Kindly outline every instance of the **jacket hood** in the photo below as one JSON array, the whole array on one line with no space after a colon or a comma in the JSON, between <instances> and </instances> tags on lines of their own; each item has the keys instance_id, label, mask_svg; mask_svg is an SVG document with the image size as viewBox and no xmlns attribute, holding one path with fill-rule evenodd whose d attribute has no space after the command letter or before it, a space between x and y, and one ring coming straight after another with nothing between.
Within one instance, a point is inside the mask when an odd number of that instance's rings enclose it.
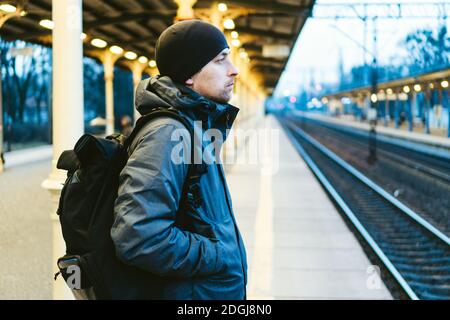
<instances>
[{"instance_id":1,"label":"jacket hood","mask_svg":"<svg viewBox=\"0 0 450 320\"><path fill-rule=\"evenodd\" d=\"M208 99L191 89L185 86L172 81L168 76L151 77L141 81L136 89L135 106L139 113L143 116L155 108L175 108L185 115L192 121L202 121L207 128L216 128L222 131L230 129L239 111L239 109L229 104L219 104Z\"/></svg>"}]
</instances>

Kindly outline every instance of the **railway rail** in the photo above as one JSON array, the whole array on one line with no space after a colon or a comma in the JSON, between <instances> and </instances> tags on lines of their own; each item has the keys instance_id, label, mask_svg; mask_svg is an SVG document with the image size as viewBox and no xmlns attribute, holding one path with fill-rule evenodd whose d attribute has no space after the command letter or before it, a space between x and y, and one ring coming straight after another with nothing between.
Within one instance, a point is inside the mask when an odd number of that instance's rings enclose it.
<instances>
[{"instance_id":1,"label":"railway rail","mask_svg":"<svg viewBox=\"0 0 450 320\"><path fill-rule=\"evenodd\" d=\"M277 117L294 145L318 179L371 249L375 253L401 289L410 299L450 299L450 241L449 237L436 228L426 220L401 202L377 184L298 127L293 121L285 117Z\"/></svg>"}]
</instances>

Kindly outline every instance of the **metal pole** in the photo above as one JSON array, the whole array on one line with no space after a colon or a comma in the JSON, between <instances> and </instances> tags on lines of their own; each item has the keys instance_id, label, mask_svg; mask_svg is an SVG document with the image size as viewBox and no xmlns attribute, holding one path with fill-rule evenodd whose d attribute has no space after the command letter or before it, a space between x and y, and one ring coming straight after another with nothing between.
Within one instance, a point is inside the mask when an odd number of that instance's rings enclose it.
<instances>
[{"instance_id":1,"label":"metal pole","mask_svg":"<svg viewBox=\"0 0 450 320\"><path fill-rule=\"evenodd\" d=\"M372 116L369 120L370 125L369 140L369 152L368 163L373 164L377 160L376 147L376 134L377 114L378 99L373 99L372 96L377 94L378 89L377 86L378 82L377 63L377 57L376 59L377 52L376 47L377 41L376 18L374 18L373 21L373 59L371 67L371 88L370 107Z\"/></svg>"},{"instance_id":2,"label":"metal pole","mask_svg":"<svg viewBox=\"0 0 450 320\"><path fill-rule=\"evenodd\" d=\"M431 103L431 96L430 91L427 87L424 92L425 96L425 108L424 112L425 120L425 126L424 130L426 134L430 134L430 133L429 112Z\"/></svg>"},{"instance_id":3,"label":"metal pole","mask_svg":"<svg viewBox=\"0 0 450 320\"><path fill-rule=\"evenodd\" d=\"M386 93L385 104L385 109L384 122L384 126L387 127L388 125L388 116L390 115L389 110L390 102Z\"/></svg>"},{"instance_id":4,"label":"metal pole","mask_svg":"<svg viewBox=\"0 0 450 320\"><path fill-rule=\"evenodd\" d=\"M450 110L449 95L449 91L447 88L446 90L442 90L443 96L442 103L442 107L444 107L444 102L447 108L447 113L448 115L447 120L448 118L447 125L447 137L450 137Z\"/></svg>"},{"instance_id":5,"label":"metal pole","mask_svg":"<svg viewBox=\"0 0 450 320\"><path fill-rule=\"evenodd\" d=\"M411 95L408 95L408 112L409 122L409 126L408 130L411 132L413 131L414 125L413 123L414 119L414 105L416 102L416 94L414 90L412 90L411 99L409 96Z\"/></svg>"},{"instance_id":6,"label":"metal pole","mask_svg":"<svg viewBox=\"0 0 450 320\"><path fill-rule=\"evenodd\" d=\"M399 92L398 89L395 93L396 101L395 99L394 110L394 117L395 129L398 129L399 127L399 107L400 103L399 96Z\"/></svg>"},{"instance_id":7,"label":"metal pole","mask_svg":"<svg viewBox=\"0 0 450 320\"><path fill-rule=\"evenodd\" d=\"M362 20L363 20L364 26L364 32L363 47L366 48L367 48L367 5L364 5L364 16ZM367 69L368 71L367 64L367 57L366 52L367 51L363 50L363 54L364 72L364 83L367 83Z\"/></svg>"}]
</instances>

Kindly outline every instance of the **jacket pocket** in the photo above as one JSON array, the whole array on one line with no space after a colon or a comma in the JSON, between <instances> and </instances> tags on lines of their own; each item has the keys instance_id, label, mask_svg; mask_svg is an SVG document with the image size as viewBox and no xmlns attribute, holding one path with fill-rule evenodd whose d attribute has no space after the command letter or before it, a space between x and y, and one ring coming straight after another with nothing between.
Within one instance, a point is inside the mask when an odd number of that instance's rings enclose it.
<instances>
[{"instance_id":1,"label":"jacket pocket","mask_svg":"<svg viewBox=\"0 0 450 320\"><path fill-rule=\"evenodd\" d=\"M211 239L217 239L217 235L216 235L214 223L204 218L202 214L201 215L198 209L200 208L194 209L190 204L187 208L178 214L177 224L183 229L190 232L196 233Z\"/></svg>"}]
</instances>

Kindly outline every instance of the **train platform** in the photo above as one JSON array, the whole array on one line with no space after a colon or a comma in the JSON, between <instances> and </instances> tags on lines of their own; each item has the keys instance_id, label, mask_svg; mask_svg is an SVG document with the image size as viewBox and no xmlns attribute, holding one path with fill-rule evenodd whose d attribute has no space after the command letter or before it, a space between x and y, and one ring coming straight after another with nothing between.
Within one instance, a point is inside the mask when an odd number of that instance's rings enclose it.
<instances>
[{"instance_id":1,"label":"train platform","mask_svg":"<svg viewBox=\"0 0 450 320\"><path fill-rule=\"evenodd\" d=\"M450 139L444 136L438 135L427 134L415 131L411 132L403 128L396 129L388 126L386 128L379 119L377 127L377 133L388 137L391 139L396 139L411 143L415 143L428 146L439 149L450 151ZM359 122L352 118L334 117L313 113L308 113L297 111L296 114L310 118L330 123L349 127L362 130L369 131L371 126L366 122Z\"/></svg>"},{"instance_id":2,"label":"train platform","mask_svg":"<svg viewBox=\"0 0 450 320\"><path fill-rule=\"evenodd\" d=\"M377 275L372 273L371 264L353 234L347 227L329 199L311 172L291 144L275 118L268 116L259 130L275 130L279 137L278 146L266 151L275 156L261 164L243 164L239 162L227 169L227 176L236 217L247 251L249 281L247 287L248 299L392 299L391 295ZM51 206L50 195L41 185L51 168L51 145L6 154L7 166L0 184L5 193L0 199L0 206L5 222L0 229L3 236L0 245L0 268L4 271L0 275L0 288L8 288L0 291L0 299L52 299L52 234L49 214ZM238 157L245 157L244 150L240 150ZM33 261L23 260L24 255ZM253 143L254 135L247 144Z\"/></svg>"},{"instance_id":3,"label":"train platform","mask_svg":"<svg viewBox=\"0 0 450 320\"><path fill-rule=\"evenodd\" d=\"M263 163L242 165L237 164L228 170L227 177L237 221L246 245L249 270L249 278L247 293L249 299L393 299L377 274L371 274L371 264L355 237L348 228L321 186L293 146L275 118L268 116L265 120L261 130L274 130L279 134L278 146L270 146L269 154L275 155ZM251 139L258 139L255 134L249 141L249 145L256 142ZM239 156L245 156L245 152L240 152Z\"/></svg>"},{"instance_id":4,"label":"train platform","mask_svg":"<svg viewBox=\"0 0 450 320\"><path fill-rule=\"evenodd\" d=\"M52 145L43 145L40 146L19 150L8 152L4 154L5 163L4 168L6 170L14 167L28 164L31 162L37 162L48 159L51 159L52 153Z\"/></svg>"}]
</instances>

